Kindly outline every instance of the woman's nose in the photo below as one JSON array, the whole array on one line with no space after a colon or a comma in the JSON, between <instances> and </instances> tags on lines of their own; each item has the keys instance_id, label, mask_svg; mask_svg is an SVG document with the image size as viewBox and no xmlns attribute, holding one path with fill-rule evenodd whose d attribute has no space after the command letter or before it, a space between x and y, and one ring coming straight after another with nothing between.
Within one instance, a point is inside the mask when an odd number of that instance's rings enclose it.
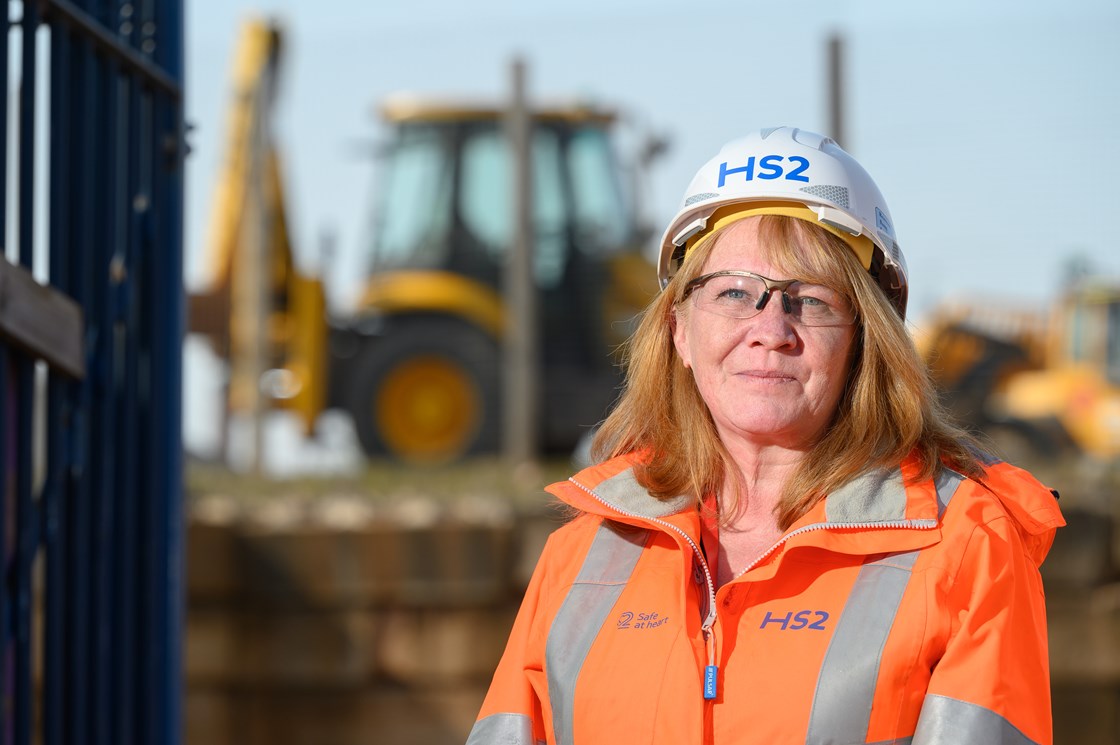
<instances>
[{"instance_id":1,"label":"woman's nose","mask_svg":"<svg viewBox=\"0 0 1120 745\"><path fill-rule=\"evenodd\" d=\"M774 348L795 345L797 340L793 316L788 312L789 302L784 293L776 292L771 294L760 313L744 322L749 326L746 339L749 343Z\"/></svg>"}]
</instances>

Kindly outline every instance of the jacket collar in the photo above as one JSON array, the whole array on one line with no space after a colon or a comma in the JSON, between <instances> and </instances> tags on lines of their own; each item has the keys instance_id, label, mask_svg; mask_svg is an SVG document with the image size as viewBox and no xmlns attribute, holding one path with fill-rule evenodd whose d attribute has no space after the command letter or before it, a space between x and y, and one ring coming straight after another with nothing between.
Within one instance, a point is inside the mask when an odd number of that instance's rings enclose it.
<instances>
[{"instance_id":1,"label":"jacket collar","mask_svg":"<svg viewBox=\"0 0 1120 745\"><path fill-rule=\"evenodd\" d=\"M949 497L941 493L954 485L946 483L957 475L948 470L936 483L929 481L906 486L907 472L913 472L916 466L908 461L900 468L867 471L817 503L797 524L822 523L837 527L929 527L934 526ZM635 454L627 454L584 469L565 482L559 482L548 487L548 491L577 509L610 518L621 515L633 518L658 519L685 512L695 511L698 501L693 495L681 495L666 499L653 498L636 478L634 471L641 458Z\"/></svg>"},{"instance_id":2,"label":"jacket collar","mask_svg":"<svg viewBox=\"0 0 1120 745\"><path fill-rule=\"evenodd\" d=\"M936 479L917 480L919 465L914 458L907 458L899 468L867 471L818 502L784 534L797 544L810 544L849 554L886 553L919 548L940 541L940 519L948 503L965 477L945 467ZM585 469L567 481L551 485L547 490L578 510L613 520L651 527L668 520L695 536L699 532L696 496L682 495L667 499L656 499L637 481L633 469L641 462L642 454L628 454ZM998 498L1017 525L1033 560L1040 565L1051 545L1056 527L1066 524L1057 505L1056 495L1027 472L1002 462L986 462L986 472L977 483Z\"/></svg>"}]
</instances>

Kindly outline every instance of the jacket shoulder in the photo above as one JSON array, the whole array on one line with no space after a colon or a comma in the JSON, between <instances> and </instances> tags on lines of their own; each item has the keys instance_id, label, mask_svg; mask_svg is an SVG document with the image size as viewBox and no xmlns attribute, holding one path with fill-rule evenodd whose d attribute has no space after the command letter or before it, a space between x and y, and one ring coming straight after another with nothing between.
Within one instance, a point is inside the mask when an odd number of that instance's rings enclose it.
<instances>
[{"instance_id":1,"label":"jacket shoulder","mask_svg":"<svg viewBox=\"0 0 1120 745\"><path fill-rule=\"evenodd\" d=\"M1056 529L1066 524L1057 502L1057 493L1045 486L1026 470L1001 462L986 464L984 473L979 477L965 480L966 487L951 502L946 513L943 528L963 537L974 533L975 529L1005 519L1008 526L1007 538L1021 544L1036 565L1041 565L1052 544Z\"/></svg>"},{"instance_id":2,"label":"jacket shoulder","mask_svg":"<svg viewBox=\"0 0 1120 745\"><path fill-rule=\"evenodd\" d=\"M978 479L979 483L996 497L1004 508L1026 533L1033 535L1045 534L1065 525L1058 503L1058 493L1044 485L1031 472L1001 461L986 465L984 474Z\"/></svg>"}]
</instances>

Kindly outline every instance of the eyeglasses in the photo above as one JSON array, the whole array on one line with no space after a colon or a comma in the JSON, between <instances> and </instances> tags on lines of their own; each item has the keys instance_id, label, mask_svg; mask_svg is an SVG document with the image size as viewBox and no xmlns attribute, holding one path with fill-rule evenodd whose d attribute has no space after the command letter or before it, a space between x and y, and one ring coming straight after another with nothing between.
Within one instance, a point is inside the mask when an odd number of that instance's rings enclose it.
<instances>
[{"instance_id":1,"label":"eyeglasses","mask_svg":"<svg viewBox=\"0 0 1120 745\"><path fill-rule=\"evenodd\" d=\"M774 280L748 271L736 270L724 270L700 276L686 284L683 300L693 295L696 308L729 318L748 319L760 314L770 300L773 290L780 293L783 311L792 317L791 321L804 326L842 326L854 323L854 316L846 300L836 291L824 286L807 284L796 279Z\"/></svg>"}]
</instances>

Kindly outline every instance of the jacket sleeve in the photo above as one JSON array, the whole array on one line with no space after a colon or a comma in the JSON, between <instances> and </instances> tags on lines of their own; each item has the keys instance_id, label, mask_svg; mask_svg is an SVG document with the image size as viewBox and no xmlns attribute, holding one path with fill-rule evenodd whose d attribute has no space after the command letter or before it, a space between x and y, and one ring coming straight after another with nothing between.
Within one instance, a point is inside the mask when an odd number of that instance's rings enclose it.
<instances>
[{"instance_id":1,"label":"jacket sleeve","mask_svg":"<svg viewBox=\"0 0 1120 745\"><path fill-rule=\"evenodd\" d=\"M965 546L961 562L943 599L947 609L948 639L942 656L933 671L912 744L917 745L1049 745L1052 741L1052 729L1045 601L1036 559L1026 545L1038 536L1023 534L1022 525L1006 513L975 526ZM1050 541L1054 529L1048 529Z\"/></svg>"},{"instance_id":2,"label":"jacket sleeve","mask_svg":"<svg viewBox=\"0 0 1120 745\"><path fill-rule=\"evenodd\" d=\"M550 561L555 552L556 533L548 540L534 571L524 596L505 649L466 745L536 745L546 741L541 699L534 684L543 685L543 648L546 632L540 631L545 622L540 616L544 611Z\"/></svg>"}]
</instances>

